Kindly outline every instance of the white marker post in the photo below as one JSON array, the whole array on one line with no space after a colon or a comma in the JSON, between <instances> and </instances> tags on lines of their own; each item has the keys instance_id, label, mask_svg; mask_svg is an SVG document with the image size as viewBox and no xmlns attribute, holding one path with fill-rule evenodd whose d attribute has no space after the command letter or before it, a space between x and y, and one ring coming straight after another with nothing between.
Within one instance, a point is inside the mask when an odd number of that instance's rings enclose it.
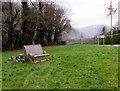
<instances>
[{"instance_id":1,"label":"white marker post","mask_svg":"<svg viewBox=\"0 0 120 91\"><path fill-rule=\"evenodd\" d=\"M98 42L98 46L99 44L99 39L103 39L103 45L105 45L105 35L101 35L97 36Z\"/></svg>"}]
</instances>

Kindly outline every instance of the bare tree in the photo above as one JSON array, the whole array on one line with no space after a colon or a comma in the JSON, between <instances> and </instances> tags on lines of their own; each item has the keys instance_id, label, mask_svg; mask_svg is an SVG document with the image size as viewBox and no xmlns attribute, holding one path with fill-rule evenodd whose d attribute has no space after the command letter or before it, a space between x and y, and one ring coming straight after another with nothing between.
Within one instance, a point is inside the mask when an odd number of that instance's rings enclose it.
<instances>
[{"instance_id":1,"label":"bare tree","mask_svg":"<svg viewBox=\"0 0 120 91\"><path fill-rule=\"evenodd\" d=\"M3 34L2 32L3 40L3 44L5 49L8 48L10 49L15 48L22 48L23 45L39 43L44 46L44 45L48 45L59 44L62 40L62 32L66 30L66 28L71 28L70 22L65 15L65 10L59 6L59 5L52 2L40 2L34 3L32 2L28 4L27 0L26 2L17 3L9 2L3 3L3 8L2 12L3 16L2 18L2 22Z\"/></svg>"},{"instance_id":2,"label":"bare tree","mask_svg":"<svg viewBox=\"0 0 120 91\"><path fill-rule=\"evenodd\" d=\"M19 12L20 14L20 9L17 5L16 3L8 2L4 3L2 5L3 8L2 11L2 27L3 29L2 30L5 35L6 35L8 44L10 49L11 49L15 46L14 45L13 41L14 43L14 38L13 35L14 37L16 30L18 32L20 31L16 29L16 28L19 23L20 19Z\"/></svg>"}]
</instances>

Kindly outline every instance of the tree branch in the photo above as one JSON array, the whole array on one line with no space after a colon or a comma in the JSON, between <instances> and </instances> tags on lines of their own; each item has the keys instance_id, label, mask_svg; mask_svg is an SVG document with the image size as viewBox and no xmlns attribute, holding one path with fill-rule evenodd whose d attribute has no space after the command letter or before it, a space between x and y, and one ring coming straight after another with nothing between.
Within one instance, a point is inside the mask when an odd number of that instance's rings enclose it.
<instances>
[{"instance_id":1,"label":"tree branch","mask_svg":"<svg viewBox=\"0 0 120 91\"><path fill-rule=\"evenodd\" d=\"M2 29L3 28L6 30L4 32L8 33L8 29L2 25Z\"/></svg>"},{"instance_id":2,"label":"tree branch","mask_svg":"<svg viewBox=\"0 0 120 91\"><path fill-rule=\"evenodd\" d=\"M18 21L13 25L13 29L16 27L19 22L20 19L18 19Z\"/></svg>"}]
</instances>

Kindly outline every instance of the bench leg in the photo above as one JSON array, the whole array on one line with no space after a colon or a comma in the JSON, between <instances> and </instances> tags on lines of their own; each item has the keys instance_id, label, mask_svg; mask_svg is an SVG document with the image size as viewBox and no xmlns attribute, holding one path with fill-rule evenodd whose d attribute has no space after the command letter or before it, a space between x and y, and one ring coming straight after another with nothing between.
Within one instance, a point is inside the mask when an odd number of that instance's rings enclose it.
<instances>
[{"instance_id":1,"label":"bench leg","mask_svg":"<svg viewBox=\"0 0 120 91\"><path fill-rule=\"evenodd\" d=\"M33 57L29 55L25 55L25 61L29 61L33 62L34 60L34 58Z\"/></svg>"}]
</instances>

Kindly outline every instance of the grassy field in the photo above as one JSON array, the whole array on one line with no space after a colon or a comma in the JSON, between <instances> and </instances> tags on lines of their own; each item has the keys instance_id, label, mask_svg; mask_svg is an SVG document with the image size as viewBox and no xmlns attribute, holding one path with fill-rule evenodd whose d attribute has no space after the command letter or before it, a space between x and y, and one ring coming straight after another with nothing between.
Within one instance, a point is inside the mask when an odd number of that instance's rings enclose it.
<instances>
[{"instance_id":1,"label":"grassy field","mask_svg":"<svg viewBox=\"0 0 120 91\"><path fill-rule=\"evenodd\" d=\"M50 60L46 62L37 63L37 64L31 62L27 63L22 63L8 62L7 60L10 56L14 56L22 52L22 50L17 51L13 51L3 52L2 57L3 60L2 65L2 74L3 79L2 88L5 89L117 89L118 85L118 76L117 78L118 72L118 48L114 47L107 46L89 45L65 45L65 46L45 47L44 50L51 55L49 58Z\"/></svg>"}]
</instances>

